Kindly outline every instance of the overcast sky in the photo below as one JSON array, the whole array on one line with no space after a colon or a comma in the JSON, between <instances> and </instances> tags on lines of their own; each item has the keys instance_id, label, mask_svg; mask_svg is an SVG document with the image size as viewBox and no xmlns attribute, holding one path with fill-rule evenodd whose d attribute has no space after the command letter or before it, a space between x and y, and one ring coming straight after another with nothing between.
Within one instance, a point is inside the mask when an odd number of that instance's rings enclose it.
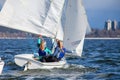
<instances>
[{"instance_id":1,"label":"overcast sky","mask_svg":"<svg viewBox=\"0 0 120 80\"><path fill-rule=\"evenodd\" d=\"M120 21L120 0L83 0L84 5L86 9L86 14L87 12L89 22L91 27L96 28L100 28L100 29L104 28L105 21L109 19L113 20ZM0 9L3 4L5 0L0 0Z\"/></svg>"}]
</instances>

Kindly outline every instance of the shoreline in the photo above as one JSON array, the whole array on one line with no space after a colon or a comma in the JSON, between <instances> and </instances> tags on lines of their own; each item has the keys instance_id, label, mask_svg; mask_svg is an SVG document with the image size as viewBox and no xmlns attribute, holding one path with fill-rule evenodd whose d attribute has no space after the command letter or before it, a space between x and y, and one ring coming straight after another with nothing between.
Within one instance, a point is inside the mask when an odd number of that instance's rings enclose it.
<instances>
[{"instance_id":1,"label":"shoreline","mask_svg":"<svg viewBox=\"0 0 120 80\"><path fill-rule=\"evenodd\" d=\"M90 39L88 40L92 39L96 40L94 39L98 40L96 39L102 39L106 40L111 39L120 39L120 38L110 38L106 37L100 38L102 37L98 38L94 38L96 37L92 38L84 38L86 39Z\"/></svg>"},{"instance_id":2,"label":"shoreline","mask_svg":"<svg viewBox=\"0 0 120 80\"><path fill-rule=\"evenodd\" d=\"M0 39L34 39L36 38L32 38L22 37L0 37Z\"/></svg>"},{"instance_id":3,"label":"shoreline","mask_svg":"<svg viewBox=\"0 0 120 80\"><path fill-rule=\"evenodd\" d=\"M38 39L34 37L33 38L23 37L22 37L0 37L0 39ZM110 38L106 37L100 38L102 37L98 38L100 37L94 38L96 37L90 38L86 38L88 37L84 38L87 40L94 39L92 40L102 39L106 39L104 40L111 39L120 39L120 38Z\"/></svg>"}]
</instances>

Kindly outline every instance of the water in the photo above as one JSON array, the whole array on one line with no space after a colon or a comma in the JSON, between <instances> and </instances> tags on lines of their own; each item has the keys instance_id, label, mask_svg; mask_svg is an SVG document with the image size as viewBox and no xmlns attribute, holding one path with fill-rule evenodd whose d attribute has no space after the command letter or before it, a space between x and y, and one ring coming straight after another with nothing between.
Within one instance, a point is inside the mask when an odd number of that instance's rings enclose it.
<instances>
[{"instance_id":1,"label":"water","mask_svg":"<svg viewBox=\"0 0 120 80\"><path fill-rule=\"evenodd\" d=\"M67 61L70 67L58 69L44 70L36 70L22 71L23 69L15 64L14 61L14 55L18 54L27 53L32 53L37 51L37 48L35 42L37 42L36 40L30 39L0 39L0 57L5 61L5 65L3 70L3 74L0 76L0 80L120 80L120 59L120 40L113 40L115 39L109 40L85 40L84 48L82 57L81 58L76 56L66 56Z\"/></svg>"}]
</instances>

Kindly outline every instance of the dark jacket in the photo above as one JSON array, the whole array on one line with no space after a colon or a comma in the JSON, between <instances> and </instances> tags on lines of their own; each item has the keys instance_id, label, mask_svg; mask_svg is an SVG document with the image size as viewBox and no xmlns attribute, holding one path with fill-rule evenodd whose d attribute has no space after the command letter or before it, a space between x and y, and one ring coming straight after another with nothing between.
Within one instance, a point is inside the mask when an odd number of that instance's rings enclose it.
<instances>
[{"instance_id":1,"label":"dark jacket","mask_svg":"<svg viewBox=\"0 0 120 80\"><path fill-rule=\"evenodd\" d=\"M39 56L46 56L46 53L43 49L43 52L40 48L38 52L39 54Z\"/></svg>"}]
</instances>

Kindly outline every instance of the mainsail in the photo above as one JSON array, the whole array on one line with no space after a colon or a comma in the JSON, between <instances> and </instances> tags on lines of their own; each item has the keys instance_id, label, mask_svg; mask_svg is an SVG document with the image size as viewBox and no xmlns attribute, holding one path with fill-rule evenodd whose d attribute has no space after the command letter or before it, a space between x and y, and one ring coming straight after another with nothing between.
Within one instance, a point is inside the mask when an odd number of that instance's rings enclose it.
<instances>
[{"instance_id":1,"label":"mainsail","mask_svg":"<svg viewBox=\"0 0 120 80\"><path fill-rule=\"evenodd\" d=\"M64 4L64 0L34 0L36 1L32 0L6 0L6 1L0 13L0 25L10 28L11 28L24 31L27 32L33 33L36 34L41 34L41 35L54 38L55 37L58 30L57 30L59 26L56 25L59 23L61 17L62 9Z\"/></svg>"},{"instance_id":2,"label":"mainsail","mask_svg":"<svg viewBox=\"0 0 120 80\"><path fill-rule=\"evenodd\" d=\"M77 54L77 55L81 56L82 51L83 47L84 39L86 31L86 29L89 25L88 24L87 18L84 7L82 3L82 0L70 0L66 1L69 2L65 5L67 5L66 12L64 13L66 13L65 17L66 17L64 29L64 44L65 48L69 49L67 50L72 50L76 52Z\"/></svg>"},{"instance_id":3,"label":"mainsail","mask_svg":"<svg viewBox=\"0 0 120 80\"><path fill-rule=\"evenodd\" d=\"M80 57L82 52L83 47L84 39L87 27L88 28L89 28L89 24L88 23L87 18L84 7L82 3L82 0L6 0L6 1L0 13L0 25L10 28L28 32L36 34L41 34L41 35L53 38L56 38L60 40L63 40L64 44L64 47L68 49L69 50L75 51ZM65 6L64 4L65 2ZM64 38L63 36L64 34ZM64 14L66 15L63 15Z\"/></svg>"}]
</instances>

